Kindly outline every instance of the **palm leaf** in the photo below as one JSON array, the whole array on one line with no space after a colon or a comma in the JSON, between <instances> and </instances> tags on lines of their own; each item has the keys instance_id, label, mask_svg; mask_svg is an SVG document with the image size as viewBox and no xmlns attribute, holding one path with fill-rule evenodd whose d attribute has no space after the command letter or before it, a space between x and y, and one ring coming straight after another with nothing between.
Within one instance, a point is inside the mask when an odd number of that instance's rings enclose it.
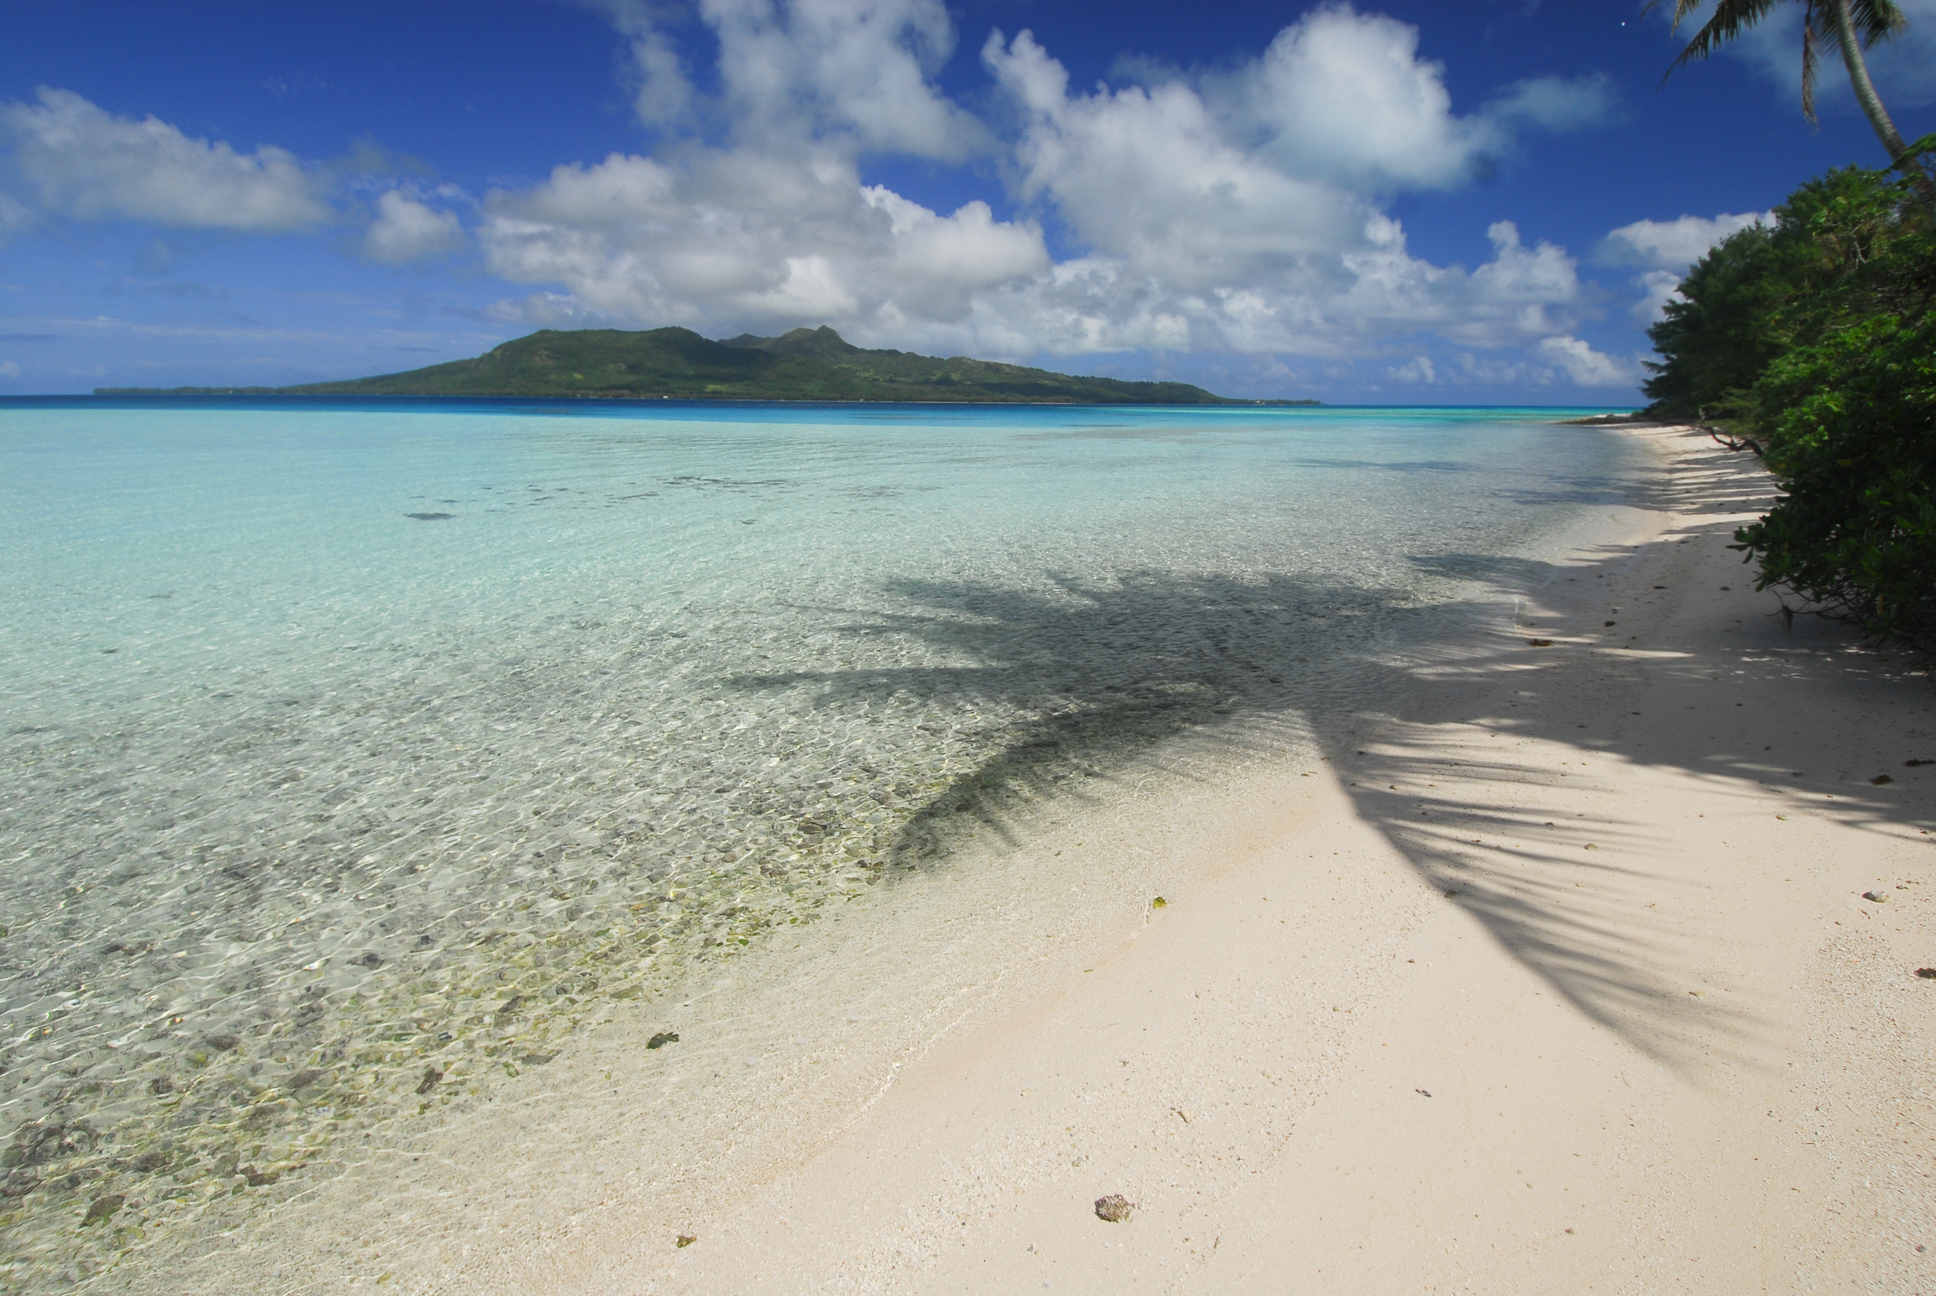
<instances>
[{"instance_id":1,"label":"palm leaf","mask_svg":"<svg viewBox=\"0 0 1936 1296\"><path fill-rule=\"evenodd\" d=\"M1804 114L1811 123L1816 122L1815 93L1819 63L1819 42L1832 41L1846 62L1857 100L1896 165L1902 168L1926 207L1936 214L1936 183L1904 143L1873 88L1861 50L1876 41L1887 40L1907 28L1908 22L1894 0L1804 0L1801 100ZM1663 83L1676 67L1695 59L1706 58L1720 45L1739 36L1766 15L1777 0L1718 0L1713 13L1661 78ZM1703 0L1675 0L1672 25L1674 31L1701 7ZM1645 0L1641 14L1651 13L1662 0Z\"/></svg>"},{"instance_id":2,"label":"palm leaf","mask_svg":"<svg viewBox=\"0 0 1936 1296\"><path fill-rule=\"evenodd\" d=\"M1706 58L1718 47L1735 38L1759 21L1777 0L1720 0L1708 22L1699 30L1672 65L1676 67L1692 60ZM1676 0L1673 24L1675 31L1689 14L1700 7L1700 0ZM1888 4L1890 0L1868 0L1873 3ZM1643 12L1653 9L1655 3L1650 3Z\"/></svg>"},{"instance_id":3,"label":"palm leaf","mask_svg":"<svg viewBox=\"0 0 1936 1296\"><path fill-rule=\"evenodd\" d=\"M1865 45L1878 40L1888 40L1908 27L1908 20L1892 0L1849 0L1849 8L1852 21Z\"/></svg>"}]
</instances>

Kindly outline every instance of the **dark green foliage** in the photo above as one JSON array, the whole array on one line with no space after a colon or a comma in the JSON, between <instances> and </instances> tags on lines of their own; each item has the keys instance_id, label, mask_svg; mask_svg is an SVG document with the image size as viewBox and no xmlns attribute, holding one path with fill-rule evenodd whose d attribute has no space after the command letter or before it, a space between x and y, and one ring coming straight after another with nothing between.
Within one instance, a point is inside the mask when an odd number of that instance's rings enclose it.
<instances>
[{"instance_id":1,"label":"dark green foliage","mask_svg":"<svg viewBox=\"0 0 1936 1296\"><path fill-rule=\"evenodd\" d=\"M1853 620L1881 641L1900 641L1926 653L1936 649L1936 319L1926 312L1911 320L1886 312L1836 330L1820 345L1798 348L1774 362L1755 390L1757 405L1767 413L1767 461L1780 478L1781 497L1765 519L1737 533L1742 548L1761 561L1757 587L1786 586L1816 604Z\"/></svg>"},{"instance_id":2,"label":"dark green foliage","mask_svg":"<svg viewBox=\"0 0 1936 1296\"><path fill-rule=\"evenodd\" d=\"M1679 297L1668 300L1662 320L1650 328L1649 336L1666 363L1650 366L1656 371L1643 387L1661 417L1721 418L1781 350L1771 331L1774 314L1786 297L1785 286L1773 271L1776 256L1770 231L1757 225L1731 235L1693 267L1680 286Z\"/></svg>"},{"instance_id":3,"label":"dark green foliage","mask_svg":"<svg viewBox=\"0 0 1936 1296\"><path fill-rule=\"evenodd\" d=\"M1900 287L1877 273L1878 263L1895 241L1920 224L1919 217L1904 222L1902 189L1884 173L1851 166L1806 183L1775 211L1776 225L1742 229L1719 244L1692 268L1648 335L1663 359L1644 388L1658 416L1735 422L1747 417L1748 391L1776 357L1847 318L1860 317Z\"/></svg>"},{"instance_id":4,"label":"dark green foliage","mask_svg":"<svg viewBox=\"0 0 1936 1296\"><path fill-rule=\"evenodd\" d=\"M1068 376L1020 366L962 358L940 359L891 350L864 350L847 343L830 327L797 329L779 338L739 337L720 343L686 329L543 331L503 344L482 356L395 375L280 389L297 394L528 396L750 399L754 400L1032 402L1120 404L1224 404L1223 399L1189 384Z\"/></svg>"},{"instance_id":5,"label":"dark green foliage","mask_svg":"<svg viewBox=\"0 0 1936 1296\"><path fill-rule=\"evenodd\" d=\"M1785 347L1749 391L1745 415L1783 492L1766 519L1737 533L1742 548L1760 561L1759 587L1785 586L1820 607L1852 620L1881 642L1901 642L1925 654L1936 651L1936 320L1929 311L1936 294L1936 252L1926 211L1881 172L1844 172L1797 195L1795 224L1817 255L1805 268L1811 290L1777 313L1775 329Z\"/></svg>"},{"instance_id":6,"label":"dark green foliage","mask_svg":"<svg viewBox=\"0 0 1936 1296\"><path fill-rule=\"evenodd\" d=\"M1682 296L1651 333L1664 359L1648 389L1660 414L1711 420L1757 452L1779 479L1780 496L1766 518L1737 532L1738 546L1759 562L1758 588L1785 587L1822 610L1851 620L1877 639L1936 654L1936 314L1936 250L1926 209L1886 173L1849 167L1803 185L1779 210L1775 228L1743 231L1715 248L1689 275Z\"/></svg>"}]
</instances>

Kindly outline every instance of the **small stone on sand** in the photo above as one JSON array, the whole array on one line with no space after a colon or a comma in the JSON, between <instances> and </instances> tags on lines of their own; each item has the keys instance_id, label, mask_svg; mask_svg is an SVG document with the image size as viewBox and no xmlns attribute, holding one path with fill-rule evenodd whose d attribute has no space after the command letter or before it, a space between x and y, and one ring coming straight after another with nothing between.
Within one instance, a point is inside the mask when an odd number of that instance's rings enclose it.
<instances>
[{"instance_id":1,"label":"small stone on sand","mask_svg":"<svg viewBox=\"0 0 1936 1296\"><path fill-rule=\"evenodd\" d=\"M1112 1223L1123 1222L1129 1219L1133 1206L1121 1194L1112 1194L1096 1199L1094 1205L1095 1213L1100 1220Z\"/></svg>"}]
</instances>

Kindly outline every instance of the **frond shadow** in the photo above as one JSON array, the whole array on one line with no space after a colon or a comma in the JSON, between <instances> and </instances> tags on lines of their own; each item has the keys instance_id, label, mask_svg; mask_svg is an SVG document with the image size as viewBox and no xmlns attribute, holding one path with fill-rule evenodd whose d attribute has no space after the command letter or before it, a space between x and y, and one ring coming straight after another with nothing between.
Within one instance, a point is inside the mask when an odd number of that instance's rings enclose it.
<instances>
[{"instance_id":1,"label":"frond shadow","mask_svg":"<svg viewBox=\"0 0 1936 1296\"><path fill-rule=\"evenodd\" d=\"M1522 794L1551 777L1532 767L1470 762L1451 779L1437 749L1424 741L1358 746L1372 729L1392 730L1397 698L1425 699L1434 724L1482 725L1496 735L1568 744L1621 766L1662 766L1713 778L1717 792L1770 779L1777 741L1793 741L1792 716L1748 715L1727 735L1682 731L1655 722L1584 727L1570 707L1584 653L1608 673L1634 669L1611 638L1540 656L1506 633L1471 643L1480 604L1418 608L1404 595L1284 572L1253 580L1146 573L1103 585L1063 575L1045 590L1020 591L967 581L903 582L887 590L906 612L853 614L846 633L909 636L958 665L742 676L731 683L746 689L817 683L831 694L955 694L997 702L1023 717L995 737L994 753L932 794L901 830L893 850L902 863L932 858L956 823L970 822L1016 840L1023 806L1046 797L1080 796L1185 734L1254 743L1284 726L1309 735L1347 781L1359 815L1383 834L1421 876L1468 910L1509 951L1583 1013L1671 1066L1740 1048L1761 1027L1746 1014L1691 994L1681 941L1636 898L1650 881L1616 862L1633 846L1673 847L1645 840L1637 824L1529 813ZM1647 666L1669 688L1707 689L1775 671L1831 709L1842 690L1869 687L1887 665L1823 642L1748 641L1726 649L1682 654ZM1520 590L1617 574L1632 552L1617 546L1569 568L1506 555L1451 554L1417 560L1422 570ZM1838 815L1855 824L1936 824L1923 804L1848 781L1848 771L1782 770L1783 788L1834 790ZM1471 711L1492 689L1509 672L1516 704L1507 716ZM1695 520L1685 532L1711 534L1732 523ZM1673 487L1715 498L1716 481ZM1732 508L1736 491L1726 489L1709 511Z\"/></svg>"}]
</instances>

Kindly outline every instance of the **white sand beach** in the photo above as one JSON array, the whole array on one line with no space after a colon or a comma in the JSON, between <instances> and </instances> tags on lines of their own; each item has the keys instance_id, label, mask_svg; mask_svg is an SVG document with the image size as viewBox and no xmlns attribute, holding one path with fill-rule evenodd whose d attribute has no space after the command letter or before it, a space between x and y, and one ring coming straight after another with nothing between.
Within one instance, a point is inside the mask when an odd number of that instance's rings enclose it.
<instances>
[{"instance_id":1,"label":"white sand beach","mask_svg":"<svg viewBox=\"0 0 1936 1296\"><path fill-rule=\"evenodd\" d=\"M1690 429L1637 427L1658 461L1619 524L1633 534L1557 562L1538 602L1393 695L1395 714L1362 733L1315 735L1324 758L1283 759L1266 741L1229 781L1128 811L1075 810L1044 826L971 885L942 873L902 889L891 926L860 910L759 952L657 1012L682 1039L645 1053L639 1032L588 1035L547 1068L543 1088L434 1136L370 1149L371 1173L321 1185L274 1237L225 1239L174 1272L246 1275L264 1290L361 1287L461 1293L829 1292L1641 1292L1936 1291L1936 979L1936 866L1936 697L1928 680L1815 618L1786 619L1729 547L1732 529L1767 506L1769 477ZM1032 868L1106 851L1113 866L1039 885ZM1093 1203L1115 1193L1133 1206L1127 1221L1104 1222Z\"/></svg>"}]
</instances>

